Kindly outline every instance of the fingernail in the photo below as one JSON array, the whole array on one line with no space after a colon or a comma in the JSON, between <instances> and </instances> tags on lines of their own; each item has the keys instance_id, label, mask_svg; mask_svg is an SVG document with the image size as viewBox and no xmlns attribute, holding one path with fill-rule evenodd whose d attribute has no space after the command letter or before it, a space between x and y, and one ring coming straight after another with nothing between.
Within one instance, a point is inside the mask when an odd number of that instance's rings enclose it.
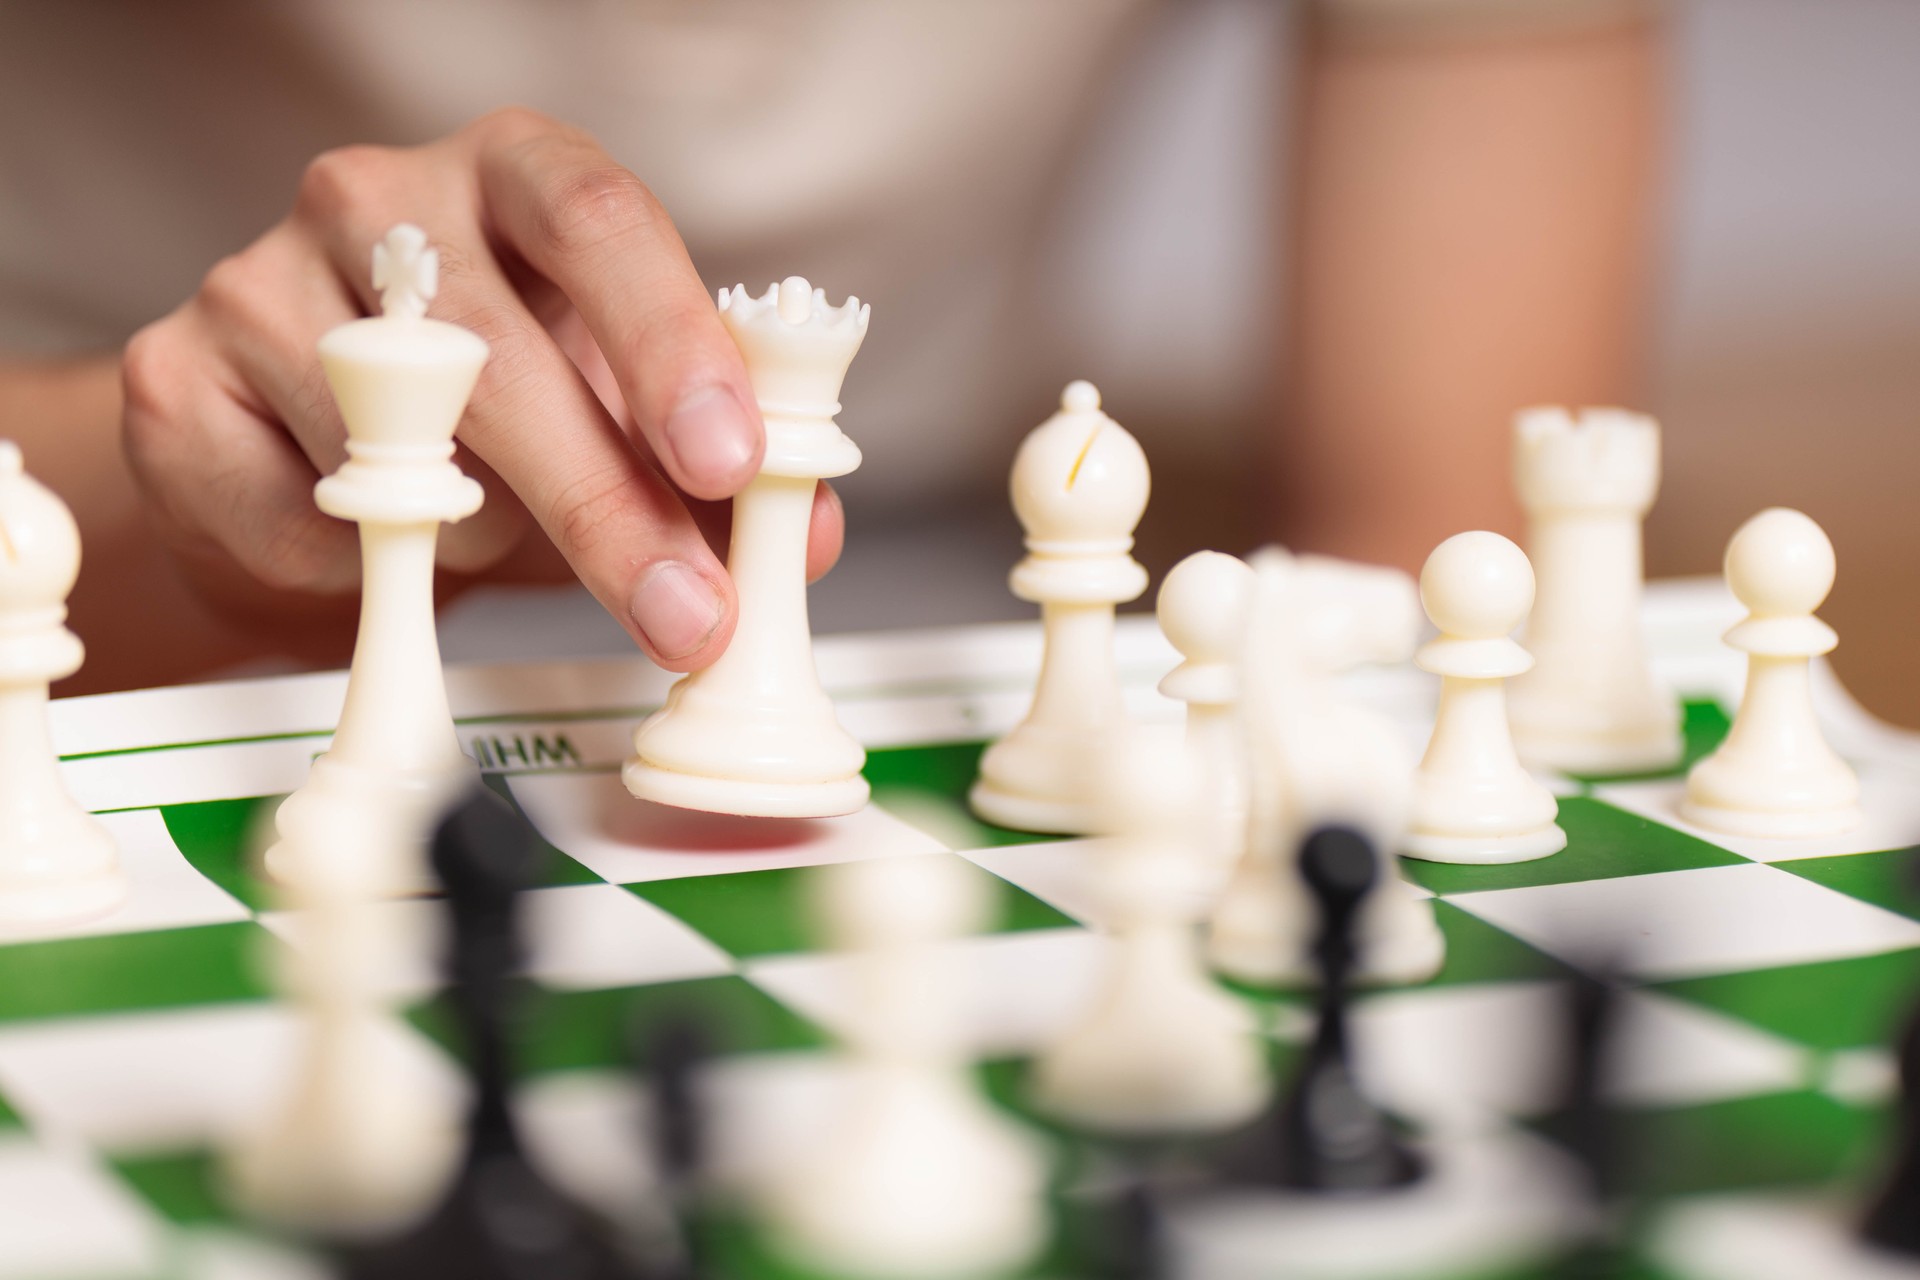
<instances>
[{"instance_id":1,"label":"fingernail","mask_svg":"<svg viewBox=\"0 0 1920 1280\"><path fill-rule=\"evenodd\" d=\"M717 385L697 390L682 400L670 415L665 430L668 444L684 475L698 482L725 485L745 482L756 452L756 432L744 406L730 389Z\"/></svg>"},{"instance_id":2,"label":"fingernail","mask_svg":"<svg viewBox=\"0 0 1920 1280\"><path fill-rule=\"evenodd\" d=\"M720 594L706 578L683 563L668 561L654 565L636 585L630 603L630 617L659 657L669 660L682 658L700 649L720 626L725 610Z\"/></svg>"}]
</instances>

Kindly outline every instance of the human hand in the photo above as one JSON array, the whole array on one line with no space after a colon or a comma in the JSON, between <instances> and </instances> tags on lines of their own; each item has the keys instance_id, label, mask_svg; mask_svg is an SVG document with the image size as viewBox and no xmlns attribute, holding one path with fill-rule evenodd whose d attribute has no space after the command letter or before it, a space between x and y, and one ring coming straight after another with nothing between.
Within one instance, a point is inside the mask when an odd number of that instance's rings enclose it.
<instances>
[{"instance_id":1,"label":"human hand","mask_svg":"<svg viewBox=\"0 0 1920 1280\"><path fill-rule=\"evenodd\" d=\"M203 594L233 613L298 629L323 601L350 601L360 575L355 529L314 507L312 484L345 461L345 431L317 361L316 342L327 329L379 309L369 270L372 246L398 221L421 225L440 254L440 287L431 313L486 338L492 353L457 433L460 465L487 489L482 511L442 532L438 561L455 581L552 579L570 568L656 662L675 671L702 668L723 651L734 627L735 591L708 538L722 538L729 499L758 472L764 427L740 357L666 212L636 175L619 166L583 131L516 107L482 117L451 136L414 149L355 147L324 153L308 167L291 214L245 250L216 264L192 299L130 340L123 357L125 453L158 529ZM844 524L837 498L821 484L810 530L808 573L817 577L837 558Z\"/></svg>"}]
</instances>

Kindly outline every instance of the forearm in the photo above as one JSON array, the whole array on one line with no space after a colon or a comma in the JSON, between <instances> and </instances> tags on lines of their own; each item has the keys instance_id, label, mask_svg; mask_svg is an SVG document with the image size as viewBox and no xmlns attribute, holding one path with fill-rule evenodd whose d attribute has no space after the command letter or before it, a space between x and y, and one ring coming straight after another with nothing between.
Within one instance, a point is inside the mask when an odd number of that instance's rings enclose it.
<instances>
[{"instance_id":1,"label":"forearm","mask_svg":"<svg viewBox=\"0 0 1920 1280\"><path fill-rule=\"evenodd\" d=\"M1631 403L1638 399L1651 200L1657 157L1660 69L1656 26L1646 19L1503 38L1385 40L1310 29L1297 107L1289 264L1293 304L1285 334L1276 467L1278 534L1299 545L1414 567L1442 537L1470 527L1513 532L1520 520L1509 482L1508 437L1513 410L1532 403Z\"/></svg>"},{"instance_id":2,"label":"forearm","mask_svg":"<svg viewBox=\"0 0 1920 1280\"><path fill-rule=\"evenodd\" d=\"M218 623L186 589L146 523L119 442L121 400L118 356L105 355L60 361L0 361L0 433L21 445L29 471L70 505L81 530L82 572L69 602L70 623L89 649L85 667L57 690L63 694L154 684L189 677L247 656L246 643Z\"/></svg>"}]
</instances>

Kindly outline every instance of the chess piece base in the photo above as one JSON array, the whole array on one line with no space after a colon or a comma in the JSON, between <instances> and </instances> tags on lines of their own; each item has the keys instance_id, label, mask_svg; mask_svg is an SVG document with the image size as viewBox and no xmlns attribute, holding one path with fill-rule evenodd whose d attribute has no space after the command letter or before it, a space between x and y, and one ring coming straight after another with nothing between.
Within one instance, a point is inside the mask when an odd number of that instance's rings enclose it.
<instances>
[{"instance_id":1,"label":"chess piece base","mask_svg":"<svg viewBox=\"0 0 1920 1280\"><path fill-rule=\"evenodd\" d=\"M128 886L124 875L117 870L110 870L84 878L65 880L31 888L11 888L0 894L0 924L52 925L84 922L106 915L124 903L128 895Z\"/></svg>"},{"instance_id":2,"label":"chess piece base","mask_svg":"<svg viewBox=\"0 0 1920 1280\"><path fill-rule=\"evenodd\" d=\"M1513 727L1515 746L1522 759L1538 767L1576 774L1601 775L1650 772L1668 769L1678 764L1684 755L1684 744L1676 725L1654 725L1637 732L1615 735L1527 725L1516 717Z\"/></svg>"},{"instance_id":3,"label":"chess piece base","mask_svg":"<svg viewBox=\"0 0 1920 1280\"><path fill-rule=\"evenodd\" d=\"M1529 831L1499 836L1462 836L1413 831L1403 839L1401 851L1403 855L1425 861L1474 865L1496 865L1536 860L1557 853L1566 847L1567 835L1556 823Z\"/></svg>"},{"instance_id":4,"label":"chess piece base","mask_svg":"<svg viewBox=\"0 0 1920 1280\"><path fill-rule=\"evenodd\" d=\"M114 839L96 820L62 795L53 807L36 806L31 816L32 838L0 844L0 923L30 925L72 923L96 918L118 908L126 899L130 887L119 865ZM29 818L25 810L18 817Z\"/></svg>"},{"instance_id":5,"label":"chess piece base","mask_svg":"<svg viewBox=\"0 0 1920 1280\"><path fill-rule=\"evenodd\" d=\"M1680 817L1695 825L1727 835L1787 839L1807 839L1842 834L1859 826L1864 819L1862 811L1857 804L1795 811L1742 809L1704 804L1688 799L1680 807Z\"/></svg>"},{"instance_id":6,"label":"chess piece base","mask_svg":"<svg viewBox=\"0 0 1920 1280\"><path fill-rule=\"evenodd\" d=\"M439 889L427 862L427 840L442 809L465 788L477 783L477 766L465 755L458 755L445 768L411 771L375 770L348 763L329 752L314 759L307 783L284 800L275 816L275 826L283 838L267 850L261 863L268 878L281 885L299 882L301 871L290 850L294 843L283 837L298 824L317 821L306 816L310 808L336 804L387 807L407 837L396 845L405 851L404 856L369 870L373 878L365 892L376 897L417 896Z\"/></svg>"},{"instance_id":7,"label":"chess piece base","mask_svg":"<svg viewBox=\"0 0 1920 1280\"><path fill-rule=\"evenodd\" d=\"M975 814L986 822L1014 830L1046 834L1074 835L1087 833L1091 828L1093 816L1090 805L1082 801L1049 800L1004 790L983 777L969 792L969 804Z\"/></svg>"},{"instance_id":8,"label":"chess piece base","mask_svg":"<svg viewBox=\"0 0 1920 1280\"><path fill-rule=\"evenodd\" d=\"M684 809L743 816L775 818L810 818L842 816L860 811L870 799L870 786L862 774L827 781L782 783L757 780L703 776L666 769L634 756L622 768L622 779L628 791L637 798Z\"/></svg>"}]
</instances>

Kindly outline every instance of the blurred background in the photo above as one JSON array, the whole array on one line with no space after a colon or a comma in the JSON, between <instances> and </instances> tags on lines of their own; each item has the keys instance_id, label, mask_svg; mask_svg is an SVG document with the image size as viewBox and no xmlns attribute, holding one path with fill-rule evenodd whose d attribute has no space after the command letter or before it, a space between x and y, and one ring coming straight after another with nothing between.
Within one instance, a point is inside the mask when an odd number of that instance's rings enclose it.
<instances>
[{"instance_id":1,"label":"blurred background","mask_svg":"<svg viewBox=\"0 0 1920 1280\"><path fill-rule=\"evenodd\" d=\"M842 483L850 531L842 564L813 591L816 631L915 626L1026 616L1004 586L1019 540L1003 491L1011 451L1074 377L1096 381L1109 411L1145 443L1156 477L1139 553L1157 573L1200 545L1244 552L1266 538L1416 565L1425 547L1469 524L1517 532L1504 459L1509 410L1529 401L1620 402L1655 413L1666 427L1666 480L1647 535L1653 574L1714 573L1728 534L1760 506L1796 505L1829 529L1842 565L1827 615L1844 637L1834 662L1879 714L1920 725L1912 639L1920 630L1920 520L1908 495L1920 448L1920 6L1903 0L1466 3L1085 0L971 5L584 3L552 9L518 0L342 0L328 6L113 5L111 22L73 21L66 6L16 6L0 22L0 110L74 126L0 142L0 350L37 357L109 346L192 292L205 269L280 217L308 158L344 141L425 141L505 102L524 102L590 127L661 196L711 286L807 274L837 299L850 291L874 302L873 331L846 384L842 423L868 460ZM444 652L455 662L629 652L632 644L581 590L477 591L445 615ZM93 148L84 169L62 160L56 134ZM208 81L178 75L189 54L221 69Z\"/></svg>"}]
</instances>

